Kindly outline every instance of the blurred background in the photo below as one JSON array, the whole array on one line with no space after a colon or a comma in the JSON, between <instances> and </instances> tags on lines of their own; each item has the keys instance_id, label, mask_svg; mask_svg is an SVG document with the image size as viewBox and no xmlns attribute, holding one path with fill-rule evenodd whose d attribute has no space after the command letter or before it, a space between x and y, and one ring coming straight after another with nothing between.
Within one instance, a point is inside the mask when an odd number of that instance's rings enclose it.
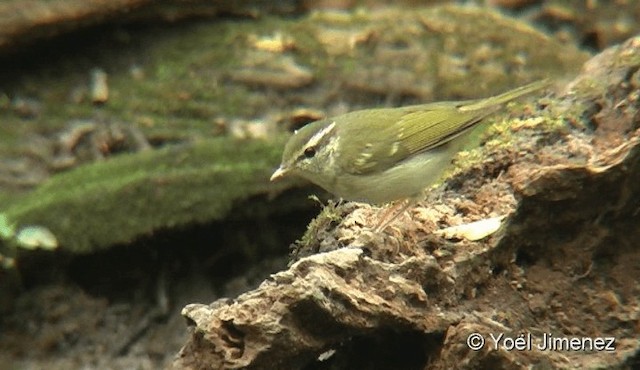
<instances>
[{"instance_id":1,"label":"blurred background","mask_svg":"<svg viewBox=\"0 0 640 370\"><path fill-rule=\"evenodd\" d=\"M282 146L290 132L311 121L365 107L406 105L440 100L484 97L541 78L571 79L591 55L639 33L640 3L635 1L489 0L484 1L354 0L296 1L98 0L6 0L0 3L0 368L15 369L129 368L154 369L169 365L188 335L180 310L186 304L236 296L287 265L290 245L300 238L321 206L307 195L328 199L320 190L300 181L269 183L269 176L279 163Z\"/></svg>"}]
</instances>

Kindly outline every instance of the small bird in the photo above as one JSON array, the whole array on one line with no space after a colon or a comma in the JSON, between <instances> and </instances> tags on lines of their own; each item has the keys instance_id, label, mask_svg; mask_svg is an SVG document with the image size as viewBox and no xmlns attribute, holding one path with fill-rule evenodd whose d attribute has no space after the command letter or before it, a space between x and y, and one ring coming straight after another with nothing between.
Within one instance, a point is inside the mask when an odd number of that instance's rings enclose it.
<instances>
[{"instance_id":1,"label":"small bird","mask_svg":"<svg viewBox=\"0 0 640 370\"><path fill-rule=\"evenodd\" d=\"M547 86L549 80L541 80L489 98L475 100L439 102L395 108L365 109L310 123L295 132L285 146L280 166L271 177L271 181L290 175L300 176L320 186L331 193L343 199L376 204L417 197L428 186L437 180L464 143L463 137L476 125L507 102Z\"/></svg>"}]
</instances>

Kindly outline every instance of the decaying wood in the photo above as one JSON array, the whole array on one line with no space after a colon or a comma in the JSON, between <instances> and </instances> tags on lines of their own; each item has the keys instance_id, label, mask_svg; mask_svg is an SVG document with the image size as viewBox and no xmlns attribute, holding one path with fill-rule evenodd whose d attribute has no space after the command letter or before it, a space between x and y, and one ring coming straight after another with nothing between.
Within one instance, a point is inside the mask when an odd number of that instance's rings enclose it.
<instances>
[{"instance_id":1,"label":"decaying wood","mask_svg":"<svg viewBox=\"0 0 640 370\"><path fill-rule=\"evenodd\" d=\"M600 54L585 66L585 72L555 96L545 111L522 121L509 146L486 146L487 158L452 177L447 188L435 190L422 204L384 233L372 233L368 227L379 211L369 206L349 204L334 209L347 214L339 225L327 221L296 253L299 259L286 270L273 275L259 287L234 299L187 306L182 312L192 325L192 335L175 361L175 369L235 369L371 368L376 369L523 368L535 363L551 368L590 368L628 366L639 354L640 302L640 257L638 219L640 212L640 102L640 60L628 57L640 55L640 37ZM448 226L503 215L508 215L501 229L480 241L450 240L433 232ZM545 335L570 338L615 338L614 349L547 351L534 348ZM525 123L573 119L575 106L591 118L591 126L551 131L547 125ZM502 335L507 338L533 338L533 350L508 349L506 341L496 347L492 338ZM485 346L474 352L467 342L475 332L485 338Z\"/></svg>"}]
</instances>

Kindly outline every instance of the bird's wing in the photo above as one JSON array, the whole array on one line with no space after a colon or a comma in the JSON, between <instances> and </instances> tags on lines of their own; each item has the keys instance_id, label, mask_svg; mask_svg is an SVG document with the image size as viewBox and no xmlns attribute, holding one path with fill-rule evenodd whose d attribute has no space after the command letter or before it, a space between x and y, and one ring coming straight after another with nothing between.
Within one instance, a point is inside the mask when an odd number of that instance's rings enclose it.
<instances>
[{"instance_id":1,"label":"bird's wing","mask_svg":"<svg viewBox=\"0 0 640 370\"><path fill-rule=\"evenodd\" d=\"M340 152L344 158L354 158L350 161L342 161L344 170L353 174L365 174L371 172L383 171L397 163L415 154L435 148L446 143L464 133L493 110L482 109L470 111L461 111L458 107L460 103L445 102L408 107L400 109L379 109L368 111L353 112L348 125L342 126L341 132Z\"/></svg>"}]
</instances>

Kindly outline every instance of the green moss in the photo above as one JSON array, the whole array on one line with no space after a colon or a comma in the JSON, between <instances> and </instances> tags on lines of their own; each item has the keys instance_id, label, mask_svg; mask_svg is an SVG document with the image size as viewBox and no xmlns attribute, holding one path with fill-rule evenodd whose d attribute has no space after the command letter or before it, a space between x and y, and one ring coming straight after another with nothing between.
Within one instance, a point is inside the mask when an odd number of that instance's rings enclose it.
<instances>
[{"instance_id":1,"label":"green moss","mask_svg":"<svg viewBox=\"0 0 640 370\"><path fill-rule=\"evenodd\" d=\"M474 165L486 160L487 152L512 147L515 139L522 135L517 132L523 129L533 129L537 132L545 132L549 133L556 132L567 133L569 129L565 116L560 116L548 110L543 111L538 111L531 117L522 119L500 118L500 115L488 119L472 132L463 152L456 157L455 164L443 175L442 179L469 168ZM513 102L509 104L509 111L516 112L526 110L527 103ZM478 146L481 142L485 142L482 147ZM555 101L550 104L556 104Z\"/></svg>"},{"instance_id":2,"label":"green moss","mask_svg":"<svg viewBox=\"0 0 640 370\"><path fill-rule=\"evenodd\" d=\"M253 118L275 108L289 108L292 101L297 105L325 105L341 101L350 101L365 94L354 94L353 90L411 97L407 103L454 98L485 96L543 76L563 74L578 67L587 55L547 37L522 23L483 9L454 6L434 6L407 11L397 10L335 14L317 13L298 19L286 19L268 16L255 20L204 21L130 31L125 30L113 31L113 35L101 35L100 43L86 49L81 57L58 57L31 70L26 70L0 92L8 95L0 103L0 142L9 147L19 146L19 139L35 131L53 132L75 119L85 119L97 116L136 124L149 136L170 136L177 137L210 135L210 121L219 116ZM276 98L265 97L265 90L229 79L230 74L251 61L251 36L270 36L278 32L294 40L295 49L285 52L300 65L311 69L315 78L314 89L302 94L296 89L269 93ZM108 73L109 101L102 107L93 106L87 97L92 68L102 68ZM14 97L31 97L41 104L40 114L30 119L22 119L11 109L3 109ZM335 38L321 36L325 30L345 32ZM379 105L380 100L358 101L357 105ZM453 59L463 64L460 68L449 68ZM335 86L351 86L335 95ZM339 52L328 51L337 44ZM328 101L327 92L334 95Z\"/></svg>"},{"instance_id":3,"label":"green moss","mask_svg":"<svg viewBox=\"0 0 640 370\"><path fill-rule=\"evenodd\" d=\"M272 143L257 141L236 142L228 139L212 139L193 144L130 155L124 155L105 161L83 166L69 172L55 176L34 191L14 201L6 208L0 209L10 222L15 223L20 227L30 225L44 226L55 235L63 249L78 253L85 253L119 243L126 243L138 237L161 229L196 223L203 223L224 218L235 204L244 199L273 190L268 181L269 174L278 163L282 142Z\"/></svg>"},{"instance_id":4,"label":"green moss","mask_svg":"<svg viewBox=\"0 0 640 370\"><path fill-rule=\"evenodd\" d=\"M299 249L313 249L309 247L318 241L318 233L324 230L327 230L330 223L339 223L343 217L341 210L339 208L339 203L333 200L329 200L326 205L323 206L321 212L316 217L311 220L307 226L307 229L299 241L295 241ZM320 200L316 197L311 197L319 203L322 204Z\"/></svg>"},{"instance_id":5,"label":"green moss","mask_svg":"<svg viewBox=\"0 0 640 370\"><path fill-rule=\"evenodd\" d=\"M81 58L58 57L49 63L31 67L0 89L0 120L4 123L0 127L0 142L3 146L20 150L20 139L34 132L51 132L66 126L73 119L85 119L96 116L138 124L144 133L150 136L172 134L181 137L190 134L198 136L209 135L211 119L221 116L247 116L252 90L241 84L227 83L228 73L242 65L245 50L251 46L246 42L249 34L268 35L292 22L266 17L258 21L212 21L159 29L152 28L118 36L112 40L96 46L97 50L89 48ZM109 100L104 106L92 106L89 96L90 74L93 68L103 68L108 74ZM37 106L34 118L24 118L11 106L13 98L30 98Z\"/></svg>"}]
</instances>

